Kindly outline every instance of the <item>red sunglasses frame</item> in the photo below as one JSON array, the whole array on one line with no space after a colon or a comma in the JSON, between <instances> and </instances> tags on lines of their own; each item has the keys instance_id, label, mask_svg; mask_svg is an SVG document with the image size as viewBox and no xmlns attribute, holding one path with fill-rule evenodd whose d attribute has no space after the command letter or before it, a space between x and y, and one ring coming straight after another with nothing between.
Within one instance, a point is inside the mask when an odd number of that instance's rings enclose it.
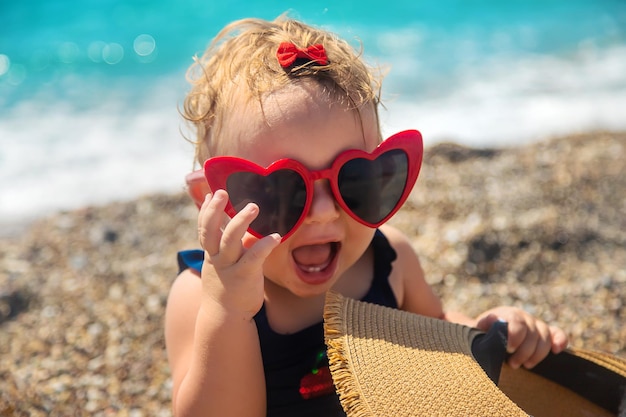
<instances>
[{"instance_id":1,"label":"red sunglasses frame","mask_svg":"<svg viewBox=\"0 0 626 417\"><path fill-rule=\"evenodd\" d=\"M406 130L393 135L379 144L375 150L370 153L356 149L347 150L339 154L329 168L316 171L311 171L298 161L286 158L276 161L265 168L242 158L230 156L220 156L211 158L204 162L204 170L197 170L185 176L189 194L199 208L202 204L206 195L211 189L226 189L227 178L232 174L238 172L251 172L262 176L266 176L276 171L285 169L294 171L301 176L305 184L306 202L303 210L294 226L282 238L282 242L292 235L304 221L312 203L314 182L321 179L327 179L331 187L332 193L339 206L354 219L360 223L370 227L375 228L383 224L399 210L408 197L417 179L421 167L423 156L423 143L421 133L416 130ZM383 154L396 149L403 150L407 157L407 176L405 186L402 194L395 206L383 219L375 223L370 223L360 218L346 205L340 192L337 180L339 171L346 162L355 159L362 159L373 161ZM237 212L229 200L225 210L226 214L232 218ZM264 237L251 228L247 231L258 238Z\"/></svg>"}]
</instances>

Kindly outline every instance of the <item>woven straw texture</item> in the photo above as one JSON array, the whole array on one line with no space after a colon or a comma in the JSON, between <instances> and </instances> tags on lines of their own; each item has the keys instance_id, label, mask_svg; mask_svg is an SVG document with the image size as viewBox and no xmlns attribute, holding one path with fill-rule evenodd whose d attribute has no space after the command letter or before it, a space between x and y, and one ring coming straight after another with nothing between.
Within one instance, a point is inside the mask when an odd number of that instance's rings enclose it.
<instances>
[{"instance_id":1,"label":"woven straw texture","mask_svg":"<svg viewBox=\"0 0 626 417\"><path fill-rule=\"evenodd\" d=\"M509 417L528 415L496 387L473 358L471 352L471 342L477 333L468 327L345 298L338 294L330 293L327 298L325 313L325 333L331 372L343 407L349 417L456 416L504 416Z\"/></svg>"},{"instance_id":2,"label":"woven straw texture","mask_svg":"<svg viewBox=\"0 0 626 417\"><path fill-rule=\"evenodd\" d=\"M505 365L502 369L499 385L500 389L504 392L517 404L534 417L614 417L614 414L598 406L590 401L551 381L522 368L515 370Z\"/></svg>"},{"instance_id":3,"label":"woven straw texture","mask_svg":"<svg viewBox=\"0 0 626 417\"><path fill-rule=\"evenodd\" d=\"M617 416L614 412L609 411L562 386L550 380L525 369L513 370L504 364L498 386L505 393L517 404L534 417L606 417ZM573 348L567 350L572 354L602 367L626 378L626 361L620 358L607 353ZM619 417L626 417L626 392L624 392L619 413ZM593 385L601 384L603 381L589 381Z\"/></svg>"},{"instance_id":4,"label":"woven straw texture","mask_svg":"<svg viewBox=\"0 0 626 417\"><path fill-rule=\"evenodd\" d=\"M582 349L569 349L578 356L587 360L593 362L618 374L626 378L626 360L606 353Z\"/></svg>"},{"instance_id":5,"label":"woven straw texture","mask_svg":"<svg viewBox=\"0 0 626 417\"><path fill-rule=\"evenodd\" d=\"M331 372L343 407L349 417L456 416L500 416L569 417L626 417L626 392L620 394L619 387L626 387L626 360L601 352L579 349L568 349L569 354L585 360L584 376L597 389L608 382L593 378L603 378L589 370L588 364L612 372L610 387L614 389L614 399L622 398L619 405L607 405L610 409L619 408L616 413L608 410L552 380L525 369L514 370L504 364L497 388L472 357L471 344L478 331L468 327L347 298L335 293L328 293L325 311L325 333ZM572 363L568 362L564 372L582 372L569 369Z\"/></svg>"}]
</instances>

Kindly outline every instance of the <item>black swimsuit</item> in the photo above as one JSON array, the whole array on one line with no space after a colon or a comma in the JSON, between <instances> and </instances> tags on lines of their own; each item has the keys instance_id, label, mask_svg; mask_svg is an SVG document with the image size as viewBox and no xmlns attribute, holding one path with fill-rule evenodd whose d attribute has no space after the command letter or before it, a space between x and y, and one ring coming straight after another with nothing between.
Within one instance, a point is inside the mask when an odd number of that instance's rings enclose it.
<instances>
[{"instance_id":1,"label":"black swimsuit","mask_svg":"<svg viewBox=\"0 0 626 417\"><path fill-rule=\"evenodd\" d=\"M334 390L326 356L322 322L315 324L296 333L285 335L274 332L269 325L264 306L254 317L259 335L266 381L268 417L285 416L345 416ZM377 230L371 243L374 254L374 276L370 289L361 300L381 305L397 308L397 302L388 281L392 263L396 258L396 254L383 234ZM190 250L177 253L180 271L190 268L200 272L203 262L204 252L200 250ZM242 392L242 400L245 400L245 392Z\"/></svg>"}]
</instances>

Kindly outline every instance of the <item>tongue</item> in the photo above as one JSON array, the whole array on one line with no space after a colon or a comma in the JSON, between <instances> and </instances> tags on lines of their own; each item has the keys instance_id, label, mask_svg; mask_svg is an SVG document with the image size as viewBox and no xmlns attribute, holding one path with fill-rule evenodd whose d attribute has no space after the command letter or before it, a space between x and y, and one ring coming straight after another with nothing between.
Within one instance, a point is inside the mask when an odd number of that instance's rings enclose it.
<instances>
[{"instance_id":1,"label":"tongue","mask_svg":"<svg viewBox=\"0 0 626 417\"><path fill-rule=\"evenodd\" d=\"M321 265L327 262L331 255L332 249L330 244L321 244L317 245L311 245L298 248L293 251L293 257L296 262L297 263L304 266L312 266Z\"/></svg>"}]
</instances>

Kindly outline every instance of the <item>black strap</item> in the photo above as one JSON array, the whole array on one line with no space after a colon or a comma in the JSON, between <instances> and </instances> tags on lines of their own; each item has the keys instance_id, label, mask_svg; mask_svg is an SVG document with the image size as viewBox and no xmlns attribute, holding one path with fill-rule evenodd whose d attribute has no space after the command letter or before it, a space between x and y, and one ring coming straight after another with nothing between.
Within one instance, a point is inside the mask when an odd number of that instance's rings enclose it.
<instances>
[{"instance_id":1,"label":"black strap","mask_svg":"<svg viewBox=\"0 0 626 417\"><path fill-rule=\"evenodd\" d=\"M494 383L498 385L502 365L506 359L507 355L506 349L508 334L508 326L506 322L496 321L491 327L487 333L477 335L472 342L471 350L475 359Z\"/></svg>"}]
</instances>

